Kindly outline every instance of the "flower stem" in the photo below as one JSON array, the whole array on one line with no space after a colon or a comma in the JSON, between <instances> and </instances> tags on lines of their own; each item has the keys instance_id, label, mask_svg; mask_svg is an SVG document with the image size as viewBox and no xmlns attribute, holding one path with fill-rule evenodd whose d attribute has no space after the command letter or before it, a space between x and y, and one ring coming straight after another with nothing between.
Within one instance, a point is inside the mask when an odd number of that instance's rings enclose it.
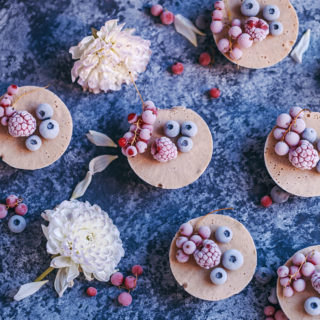
<instances>
[{"instance_id":1,"label":"flower stem","mask_svg":"<svg viewBox=\"0 0 320 320\"><path fill-rule=\"evenodd\" d=\"M48 267L40 276L35 279L35 282L38 282L42 280L56 268L50 267Z\"/></svg>"}]
</instances>

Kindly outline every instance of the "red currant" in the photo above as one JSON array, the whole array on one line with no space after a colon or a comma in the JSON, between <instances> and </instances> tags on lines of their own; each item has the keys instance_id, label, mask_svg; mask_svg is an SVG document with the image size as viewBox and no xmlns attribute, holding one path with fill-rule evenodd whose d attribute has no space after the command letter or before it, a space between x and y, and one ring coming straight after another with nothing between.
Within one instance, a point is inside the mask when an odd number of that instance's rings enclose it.
<instances>
[{"instance_id":1,"label":"red currant","mask_svg":"<svg viewBox=\"0 0 320 320\"><path fill-rule=\"evenodd\" d=\"M214 88L210 89L209 93L211 98L219 98L221 93L219 89L217 88Z\"/></svg>"},{"instance_id":2,"label":"red currant","mask_svg":"<svg viewBox=\"0 0 320 320\"><path fill-rule=\"evenodd\" d=\"M260 201L260 202L263 207L267 207L266 208L271 206L272 204L272 200L270 196L266 195L267 196L262 197Z\"/></svg>"},{"instance_id":3,"label":"red currant","mask_svg":"<svg viewBox=\"0 0 320 320\"><path fill-rule=\"evenodd\" d=\"M173 74L179 75L180 74L184 71L184 67L182 63L178 62L174 64L173 64L171 68Z\"/></svg>"},{"instance_id":4,"label":"red currant","mask_svg":"<svg viewBox=\"0 0 320 320\"><path fill-rule=\"evenodd\" d=\"M131 270L133 275L138 276L140 276L143 272L143 268L139 265L134 265Z\"/></svg>"},{"instance_id":5,"label":"red currant","mask_svg":"<svg viewBox=\"0 0 320 320\"><path fill-rule=\"evenodd\" d=\"M96 296L97 294L97 289L93 287L88 287L86 291L87 295L91 297Z\"/></svg>"},{"instance_id":6,"label":"red currant","mask_svg":"<svg viewBox=\"0 0 320 320\"><path fill-rule=\"evenodd\" d=\"M15 195L9 195L6 199L6 204L9 208L13 208L17 206L18 204L18 197Z\"/></svg>"},{"instance_id":7,"label":"red currant","mask_svg":"<svg viewBox=\"0 0 320 320\"><path fill-rule=\"evenodd\" d=\"M160 21L161 19L162 24L167 25L169 25L173 23L174 19L174 14L172 12L168 11L163 11L165 12L162 12L160 16Z\"/></svg>"},{"instance_id":8,"label":"red currant","mask_svg":"<svg viewBox=\"0 0 320 320\"><path fill-rule=\"evenodd\" d=\"M127 276L125 279L124 286L125 284L125 286L128 290L132 289L136 287L136 278L132 276Z\"/></svg>"},{"instance_id":9,"label":"red currant","mask_svg":"<svg viewBox=\"0 0 320 320\"><path fill-rule=\"evenodd\" d=\"M199 64L203 66L208 66L210 64L211 60L211 56L208 54L210 53L204 52L199 56Z\"/></svg>"},{"instance_id":10,"label":"red currant","mask_svg":"<svg viewBox=\"0 0 320 320\"><path fill-rule=\"evenodd\" d=\"M24 216L28 211L28 208L26 204L22 203L21 203L17 205L15 209L15 213L18 215Z\"/></svg>"},{"instance_id":11,"label":"red currant","mask_svg":"<svg viewBox=\"0 0 320 320\"><path fill-rule=\"evenodd\" d=\"M127 140L123 137L119 139L118 142L119 147L121 147L121 148L125 146L126 146L127 142Z\"/></svg>"}]
</instances>

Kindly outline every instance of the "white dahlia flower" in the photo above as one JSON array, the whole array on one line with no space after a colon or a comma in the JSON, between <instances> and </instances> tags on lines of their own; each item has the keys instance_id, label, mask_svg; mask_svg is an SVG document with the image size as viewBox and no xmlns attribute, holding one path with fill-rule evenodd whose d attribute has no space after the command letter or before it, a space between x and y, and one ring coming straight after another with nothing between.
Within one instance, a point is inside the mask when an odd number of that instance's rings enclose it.
<instances>
[{"instance_id":1,"label":"white dahlia flower","mask_svg":"<svg viewBox=\"0 0 320 320\"><path fill-rule=\"evenodd\" d=\"M150 41L145 40L140 37L133 35L134 29L123 29L124 24L118 25L118 20L110 20L98 31L94 30L93 35L85 37L77 46L71 47L69 51L72 55L72 58L77 60L74 64L71 73L73 83L78 77L78 82L84 89L94 93L98 93L102 91L106 92L110 90L120 90L123 83L129 84L131 80L129 72L130 71L135 81L140 73L144 72L151 56Z\"/></svg>"}]
</instances>

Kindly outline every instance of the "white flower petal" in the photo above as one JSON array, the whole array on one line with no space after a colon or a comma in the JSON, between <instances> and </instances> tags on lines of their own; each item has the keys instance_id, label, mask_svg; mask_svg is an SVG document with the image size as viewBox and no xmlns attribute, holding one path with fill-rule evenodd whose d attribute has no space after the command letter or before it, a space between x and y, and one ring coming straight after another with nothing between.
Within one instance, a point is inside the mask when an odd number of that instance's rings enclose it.
<instances>
[{"instance_id":1,"label":"white flower petal","mask_svg":"<svg viewBox=\"0 0 320 320\"><path fill-rule=\"evenodd\" d=\"M113 147L117 148L117 145L111 138L104 134L93 130L89 130L89 133L85 136L87 136L88 140L97 146L109 147Z\"/></svg>"},{"instance_id":2,"label":"white flower petal","mask_svg":"<svg viewBox=\"0 0 320 320\"><path fill-rule=\"evenodd\" d=\"M48 280L43 281L33 282L22 285L17 293L14 297L15 302L16 301L19 301L25 298L30 296L38 291L42 286L48 282Z\"/></svg>"},{"instance_id":3,"label":"white flower petal","mask_svg":"<svg viewBox=\"0 0 320 320\"><path fill-rule=\"evenodd\" d=\"M69 267L73 265L74 264L70 258L69 257L60 256L53 258L51 261L50 266L54 268L60 268Z\"/></svg>"}]
</instances>

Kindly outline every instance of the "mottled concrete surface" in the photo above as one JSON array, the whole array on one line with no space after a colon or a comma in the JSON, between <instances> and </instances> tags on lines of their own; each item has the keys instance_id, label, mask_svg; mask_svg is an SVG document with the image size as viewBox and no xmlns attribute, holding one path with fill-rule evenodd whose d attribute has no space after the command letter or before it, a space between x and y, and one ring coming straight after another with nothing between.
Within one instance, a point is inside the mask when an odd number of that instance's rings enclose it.
<instances>
[{"instance_id":1,"label":"mottled concrete surface","mask_svg":"<svg viewBox=\"0 0 320 320\"><path fill-rule=\"evenodd\" d=\"M320 112L319 96L320 88L320 1L292 1L300 18L299 37L308 28L312 29L311 45L302 65L298 65L289 58L266 70L240 70L219 54L215 54L215 65L211 68L204 68L197 64L198 54L214 47L212 37L199 39L199 47L195 48L170 27L163 26L148 14L149 3L143 0L129 1L115 1L105 0L5 1L0 2L0 88L2 93L11 82L20 85L51 85L50 89L62 98L71 111L74 122L74 133L70 147L61 159L46 169L31 172L13 169L0 161L0 197L3 201L8 193L22 194L30 207L27 229L19 235L11 234L7 226L8 218L0 221L1 244L0 249L0 319L214 319L225 320L236 319L255 320L264 319L262 310L272 285L263 286L253 280L243 292L224 301L212 302L201 301L187 294L176 283L169 269L168 253L170 242L180 224L191 218L207 213L212 209L233 206L236 211L224 213L234 216L250 230L256 244L259 258L258 265L275 268L298 249L320 243L318 199L291 198L287 203L264 209L259 204L259 200L273 185L264 165L263 156L264 141L278 114L295 105L308 107ZM102 173L95 176L89 190L82 199L103 206L120 230L126 253L119 266L124 272L136 263L143 264L145 271L133 296L133 304L127 308L120 308L116 301L118 290L102 283L94 282L99 292L96 298L88 298L84 292L88 284L82 276L76 280L74 286L59 299L53 288L54 273L49 276L50 284L33 296L21 302L13 302L11 298L18 286L32 280L49 265L49 257L45 249L45 240L40 227L42 220L40 214L44 209L51 208L70 196L77 182L84 177L90 159L107 151L103 148L93 146L84 138L89 129L101 130L117 140L127 128L125 114L141 109L140 102L133 86L125 86L118 92L96 95L84 93L78 85L71 83L70 74L72 62L67 50L89 32L91 26L99 27L107 20L116 17L137 29L137 34L152 41L153 56L146 72L136 81L144 98L153 100L159 108L183 105L193 108L207 121L214 139L214 152L212 161L203 176L193 184L181 190L168 191L154 188L141 181L130 169L126 160L123 156ZM193 19L200 13L209 13L213 1L160 1L164 7ZM172 76L167 68L177 60L184 62L185 72L180 76ZM206 90L217 85L223 93L219 100L209 100Z\"/></svg>"}]
</instances>

